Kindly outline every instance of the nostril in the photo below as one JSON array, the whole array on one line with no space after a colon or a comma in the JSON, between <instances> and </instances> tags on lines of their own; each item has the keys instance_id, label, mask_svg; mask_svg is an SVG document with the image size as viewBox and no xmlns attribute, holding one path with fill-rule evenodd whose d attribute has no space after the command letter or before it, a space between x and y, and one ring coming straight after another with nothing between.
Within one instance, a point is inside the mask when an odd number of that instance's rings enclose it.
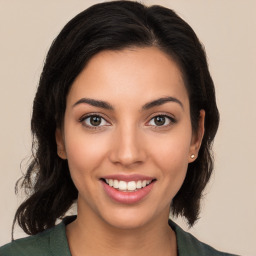
<instances>
[{"instance_id":1,"label":"nostril","mask_svg":"<svg viewBox=\"0 0 256 256\"><path fill-rule=\"evenodd\" d=\"M138 144L138 140L133 143L126 137L130 137L126 135L125 134L125 139L118 140L118 142L112 149L109 156L110 161L115 164L119 164L123 166L129 166L129 167L144 163L146 160L146 153L141 145L136 145Z\"/></svg>"}]
</instances>

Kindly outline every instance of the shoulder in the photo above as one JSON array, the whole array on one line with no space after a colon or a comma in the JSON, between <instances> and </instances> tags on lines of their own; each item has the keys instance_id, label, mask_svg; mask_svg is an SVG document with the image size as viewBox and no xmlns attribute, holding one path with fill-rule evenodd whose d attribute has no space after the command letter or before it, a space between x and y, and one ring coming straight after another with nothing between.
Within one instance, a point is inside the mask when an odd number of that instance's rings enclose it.
<instances>
[{"instance_id":1,"label":"shoulder","mask_svg":"<svg viewBox=\"0 0 256 256\"><path fill-rule=\"evenodd\" d=\"M0 248L0 255L3 256L16 256L39 255L37 256L44 255L52 255L50 254L49 253L50 244L50 240L51 232L52 234L54 228L45 231L36 235L31 236L24 238L18 239L8 244L7 244Z\"/></svg>"},{"instance_id":2,"label":"shoulder","mask_svg":"<svg viewBox=\"0 0 256 256\"><path fill-rule=\"evenodd\" d=\"M169 225L173 228L176 234L177 238L178 247L179 255L182 256L199 256L197 255L204 256L210 256L208 255L215 256L237 256L237 255L221 252L206 244L200 241L192 235L190 233L186 232L179 227L178 225L171 221L169 221Z\"/></svg>"},{"instance_id":3,"label":"shoulder","mask_svg":"<svg viewBox=\"0 0 256 256\"><path fill-rule=\"evenodd\" d=\"M15 240L11 243L7 244L0 248L0 255L3 256L12 256L21 255L19 256L28 255L38 255L45 254L49 247L49 233L51 233L47 230L39 234L32 236Z\"/></svg>"},{"instance_id":4,"label":"shoulder","mask_svg":"<svg viewBox=\"0 0 256 256\"><path fill-rule=\"evenodd\" d=\"M0 255L3 256L53 256L56 252L59 253L60 248L66 248L67 244L65 232L65 226L61 223L54 227L36 235L31 236L15 240L12 242L1 247L0 248Z\"/></svg>"}]
</instances>

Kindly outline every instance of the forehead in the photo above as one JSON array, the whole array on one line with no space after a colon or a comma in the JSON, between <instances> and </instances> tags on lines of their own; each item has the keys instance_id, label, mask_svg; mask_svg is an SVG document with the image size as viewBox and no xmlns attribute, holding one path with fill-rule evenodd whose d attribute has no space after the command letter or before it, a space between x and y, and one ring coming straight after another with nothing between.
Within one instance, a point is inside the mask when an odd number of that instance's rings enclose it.
<instances>
[{"instance_id":1,"label":"forehead","mask_svg":"<svg viewBox=\"0 0 256 256\"><path fill-rule=\"evenodd\" d=\"M144 48L131 48L115 51L102 51L93 57L78 76L72 86L68 96L68 102L73 103L81 97L86 97L109 101L111 100L114 104L120 100L135 104L135 102L143 104L153 99L167 96L178 97L184 104L188 103L188 97L180 68L167 54L155 47L148 47Z\"/></svg>"}]
</instances>

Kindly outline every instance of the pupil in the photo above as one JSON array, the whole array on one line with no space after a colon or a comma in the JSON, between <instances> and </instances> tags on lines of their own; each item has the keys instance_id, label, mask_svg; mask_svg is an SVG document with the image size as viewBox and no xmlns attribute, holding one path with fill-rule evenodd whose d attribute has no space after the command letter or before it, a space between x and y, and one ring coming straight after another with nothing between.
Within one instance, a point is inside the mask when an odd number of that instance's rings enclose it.
<instances>
[{"instance_id":1,"label":"pupil","mask_svg":"<svg viewBox=\"0 0 256 256\"><path fill-rule=\"evenodd\" d=\"M90 121L91 125L96 126L100 125L101 121L101 117L97 116L92 116L90 119Z\"/></svg>"},{"instance_id":2,"label":"pupil","mask_svg":"<svg viewBox=\"0 0 256 256\"><path fill-rule=\"evenodd\" d=\"M154 120L157 126L161 126L164 125L165 121L165 117L161 116L158 116L154 118Z\"/></svg>"}]
</instances>

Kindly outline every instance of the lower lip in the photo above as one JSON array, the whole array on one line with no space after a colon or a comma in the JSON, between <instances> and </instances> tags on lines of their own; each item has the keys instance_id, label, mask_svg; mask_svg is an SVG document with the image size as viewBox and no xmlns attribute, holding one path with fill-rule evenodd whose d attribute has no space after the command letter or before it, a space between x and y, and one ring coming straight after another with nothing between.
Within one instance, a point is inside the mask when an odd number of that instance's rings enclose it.
<instances>
[{"instance_id":1,"label":"lower lip","mask_svg":"<svg viewBox=\"0 0 256 256\"><path fill-rule=\"evenodd\" d=\"M150 192L151 191L153 187L155 182L150 183L150 184L145 187L133 192L124 192L111 187L103 181L101 181L103 185L103 187L106 193L110 198L119 203L126 204L133 204L138 202L145 198Z\"/></svg>"}]
</instances>

